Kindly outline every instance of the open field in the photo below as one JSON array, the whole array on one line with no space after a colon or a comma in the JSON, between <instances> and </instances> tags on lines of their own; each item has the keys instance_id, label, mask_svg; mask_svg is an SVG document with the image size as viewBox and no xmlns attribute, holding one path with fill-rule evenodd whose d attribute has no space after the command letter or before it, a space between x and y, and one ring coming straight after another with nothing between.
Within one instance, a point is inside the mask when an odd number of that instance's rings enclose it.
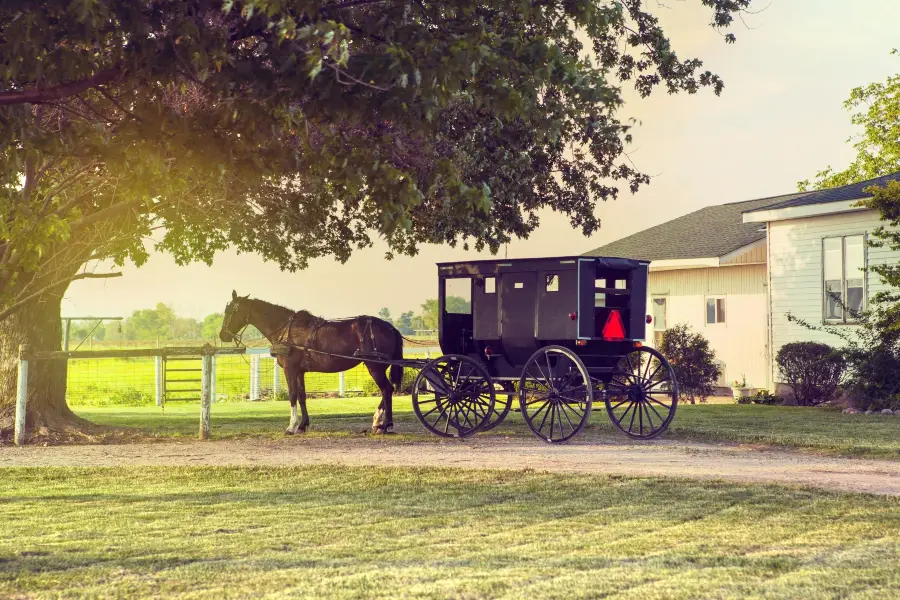
<instances>
[{"instance_id":1,"label":"open field","mask_svg":"<svg viewBox=\"0 0 900 600\"><path fill-rule=\"evenodd\" d=\"M682 405L664 439L779 445L838 455L900 458L900 417L844 415L835 410L806 408L719 404L715 405ZM144 428L153 436L196 436L199 419L199 404L174 404L166 405L164 414L155 406L131 407L74 407L78 415L104 425ZM289 406L286 402L215 403L212 408L212 436L217 439L253 436L281 437L288 422ZM357 435L368 428L378 400L374 398L337 399L337 398L310 399L311 429L307 436ZM436 441L440 439L425 432L412 413L409 397L397 397L394 402L396 429L401 439ZM577 438L576 442L627 440L610 425L602 404L598 404L585 431ZM533 438L517 413L511 413L505 423L493 431L476 435L476 439L495 437L514 437Z\"/></svg>"},{"instance_id":2,"label":"open field","mask_svg":"<svg viewBox=\"0 0 900 600\"><path fill-rule=\"evenodd\" d=\"M154 357L116 359L70 359L68 367L67 403L74 406L128 406L153 404L156 381ZM215 379L216 395L219 401L238 400L246 398L250 388L251 356L226 355L215 357ZM183 380L169 385L173 397L199 397L198 391L178 395L178 390L198 390L200 386L200 360L172 360L168 366L173 369L197 369L193 371L173 371L169 378ZM377 387L362 364L345 373L345 392L349 395L362 393L377 394ZM337 393L339 387L339 373L308 373L305 379L307 392L312 395ZM275 361L268 354L260 355L260 389L264 395L270 393L274 386ZM412 349L407 352L407 358L425 358L425 348L418 350ZM411 382L417 372L406 368L403 376ZM287 388L283 373L279 373L280 389L285 394Z\"/></svg>"},{"instance_id":3,"label":"open field","mask_svg":"<svg viewBox=\"0 0 900 600\"><path fill-rule=\"evenodd\" d=\"M0 541L0 595L7 597L169 597L180 595L196 598L260 597L573 598L894 598L900 595L900 503L895 499L773 487L617 477L425 469L368 469L326 466L298 468L229 468L5 469L0 494L0 514L5 534Z\"/></svg>"}]
</instances>

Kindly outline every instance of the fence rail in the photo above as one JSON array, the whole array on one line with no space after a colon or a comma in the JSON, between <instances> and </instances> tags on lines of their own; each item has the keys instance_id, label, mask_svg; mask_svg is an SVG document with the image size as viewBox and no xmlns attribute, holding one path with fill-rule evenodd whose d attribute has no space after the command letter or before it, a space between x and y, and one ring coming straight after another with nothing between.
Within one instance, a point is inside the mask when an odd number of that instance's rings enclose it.
<instances>
[{"instance_id":1,"label":"fence rail","mask_svg":"<svg viewBox=\"0 0 900 600\"><path fill-rule=\"evenodd\" d=\"M24 444L29 362L63 360L67 363L67 402L76 404L88 399L110 403L153 402L162 408L169 401L197 401L201 406L200 439L209 438L210 405L216 401L239 398L253 401L269 398L286 398L285 377L267 348L226 348L204 346L82 351L30 352L26 347L20 348L14 442ZM306 378L306 392L311 396L326 394L342 397L349 395L376 394L377 388L369 376L363 364L349 371L331 374L307 373ZM407 358L429 358L440 354L440 348L415 346L404 351Z\"/></svg>"}]
</instances>

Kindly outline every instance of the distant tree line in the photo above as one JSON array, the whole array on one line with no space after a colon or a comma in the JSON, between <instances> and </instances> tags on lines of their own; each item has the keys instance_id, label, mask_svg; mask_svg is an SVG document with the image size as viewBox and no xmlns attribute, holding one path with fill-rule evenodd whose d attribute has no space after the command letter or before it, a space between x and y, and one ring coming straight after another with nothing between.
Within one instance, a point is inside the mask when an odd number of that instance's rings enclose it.
<instances>
[{"instance_id":1,"label":"distant tree line","mask_svg":"<svg viewBox=\"0 0 900 600\"><path fill-rule=\"evenodd\" d=\"M216 342L223 320L223 313L211 313L201 320L178 316L172 307L164 303L158 303L155 308L137 310L121 322L99 322L95 320L73 321L70 332L70 344L74 346L91 337L95 341L113 342L120 341L202 341ZM425 301L418 312L406 311L395 319L387 308L383 308L378 312L379 317L395 325L403 335L413 335L416 330L436 330L438 325L438 299L432 298ZM470 303L462 298L449 295L446 305L451 312L470 312ZM263 335L254 326L248 326L242 337L247 341L263 339Z\"/></svg>"},{"instance_id":2,"label":"distant tree line","mask_svg":"<svg viewBox=\"0 0 900 600\"><path fill-rule=\"evenodd\" d=\"M211 342L217 340L223 321L223 313L211 313L201 320L177 316L173 308L163 303L158 303L155 308L137 310L129 317L120 322L74 321L71 327L70 338L72 345L91 337L97 341L169 341L174 340L193 341L202 340ZM254 327L250 326L243 334L244 340L257 340L264 336Z\"/></svg>"}]
</instances>

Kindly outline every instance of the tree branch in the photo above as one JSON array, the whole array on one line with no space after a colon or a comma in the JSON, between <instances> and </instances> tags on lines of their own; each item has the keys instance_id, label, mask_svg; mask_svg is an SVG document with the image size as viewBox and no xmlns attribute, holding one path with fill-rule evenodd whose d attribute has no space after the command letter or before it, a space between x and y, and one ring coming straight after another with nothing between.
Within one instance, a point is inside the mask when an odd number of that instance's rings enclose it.
<instances>
[{"instance_id":1,"label":"tree branch","mask_svg":"<svg viewBox=\"0 0 900 600\"><path fill-rule=\"evenodd\" d=\"M141 205L143 200L133 200L125 202L119 202L90 214L72 223L70 228L72 233L82 230L101 221L110 217L115 216L130 209Z\"/></svg>"},{"instance_id":2,"label":"tree branch","mask_svg":"<svg viewBox=\"0 0 900 600\"><path fill-rule=\"evenodd\" d=\"M117 77L122 72L117 68L102 71L84 80L63 84L50 88L0 93L0 106L28 103L41 104L79 94L89 89L108 83Z\"/></svg>"},{"instance_id":3,"label":"tree branch","mask_svg":"<svg viewBox=\"0 0 900 600\"><path fill-rule=\"evenodd\" d=\"M346 0L348 1L322 6L319 11L324 12L334 10L340 10L342 9L365 5L382 3L387 0Z\"/></svg>"},{"instance_id":4,"label":"tree branch","mask_svg":"<svg viewBox=\"0 0 900 600\"><path fill-rule=\"evenodd\" d=\"M78 280L85 279L102 279L119 277L124 274L120 272L114 272L112 273L81 273L71 277L62 279L50 284L39 290L17 301L0 313L0 321L4 320L20 309L29 302L36 299L47 292L58 286Z\"/></svg>"}]
</instances>

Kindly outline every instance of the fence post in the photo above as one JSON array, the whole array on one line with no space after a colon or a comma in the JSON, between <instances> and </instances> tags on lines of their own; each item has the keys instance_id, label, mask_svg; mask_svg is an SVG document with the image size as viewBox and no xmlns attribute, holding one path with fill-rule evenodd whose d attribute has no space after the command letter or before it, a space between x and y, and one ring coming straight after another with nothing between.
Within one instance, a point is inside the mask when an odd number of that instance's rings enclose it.
<instances>
[{"instance_id":1,"label":"fence post","mask_svg":"<svg viewBox=\"0 0 900 600\"><path fill-rule=\"evenodd\" d=\"M272 399L276 400L279 392L280 384L280 368L277 359L273 358L273 386Z\"/></svg>"},{"instance_id":2,"label":"fence post","mask_svg":"<svg viewBox=\"0 0 900 600\"><path fill-rule=\"evenodd\" d=\"M204 347L202 357L201 388L201 402L200 425L199 438L206 441L210 436L210 423L211 391L211 373L212 359L213 355L209 349Z\"/></svg>"},{"instance_id":3,"label":"fence post","mask_svg":"<svg viewBox=\"0 0 900 600\"><path fill-rule=\"evenodd\" d=\"M254 353L251 357L250 366L251 370L250 375L250 400L255 401L259 400L260 384L260 356Z\"/></svg>"},{"instance_id":4,"label":"fence post","mask_svg":"<svg viewBox=\"0 0 900 600\"><path fill-rule=\"evenodd\" d=\"M19 358L17 380L18 386L14 430L14 443L17 445L23 445L25 441L25 432L26 408L28 385L28 362L26 358L25 349L24 345L19 347Z\"/></svg>"},{"instance_id":5,"label":"fence post","mask_svg":"<svg viewBox=\"0 0 900 600\"><path fill-rule=\"evenodd\" d=\"M163 400L163 360L162 356L155 356L155 400L157 406L162 406Z\"/></svg>"},{"instance_id":6,"label":"fence post","mask_svg":"<svg viewBox=\"0 0 900 600\"><path fill-rule=\"evenodd\" d=\"M343 398L345 395L345 372L341 371L339 374L339 397Z\"/></svg>"},{"instance_id":7,"label":"fence post","mask_svg":"<svg viewBox=\"0 0 900 600\"><path fill-rule=\"evenodd\" d=\"M214 353L211 357L210 374L210 386L211 402L215 402L217 399L216 374L216 361L217 357Z\"/></svg>"}]
</instances>

